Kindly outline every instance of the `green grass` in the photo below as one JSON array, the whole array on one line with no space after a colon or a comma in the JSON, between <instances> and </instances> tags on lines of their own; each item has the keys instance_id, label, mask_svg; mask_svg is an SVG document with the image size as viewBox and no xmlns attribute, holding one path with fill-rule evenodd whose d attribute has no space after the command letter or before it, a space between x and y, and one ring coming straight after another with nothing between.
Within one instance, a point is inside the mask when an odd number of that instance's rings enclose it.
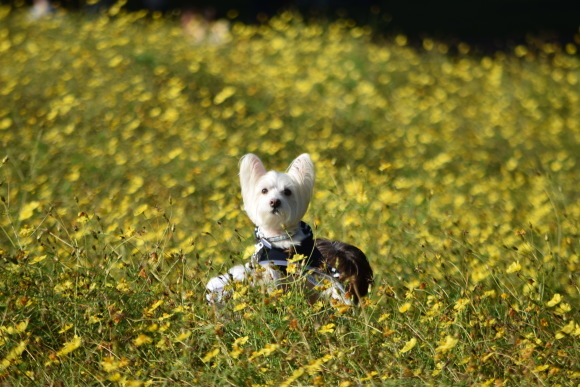
<instances>
[{"instance_id":1,"label":"green grass","mask_svg":"<svg viewBox=\"0 0 580 387\"><path fill-rule=\"evenodd\" d=\"M59 14L30 23L23 9L0 9L0 325L0 382L9 385L54 384L75 385L208 384L383 385L449 384L458 385L570 385L578 382L578 269L580 97L580 62L575 45L535 44L490 56L479 56L462 44L454 56L446 44L426 39L422 48L408 46L404 35L376 43L369 30L341 21L326 25L305 23L296 15L284 14L259 27L232 23L228 32L197 41L174 20L142 13L87 16ZM246 259L253 244L251 223L241 209L237 160L247 152L257 153L272 169L282 169L301 152L310 152L318 169L315 196L305 219L320 236L341 239L361 247L368 255L377 277L371 295L355 310L325 303L310 305L303 300L299 286L286 293L270 293L238 284L233 300L217 314L205 303L204 284L209 278Z\"/></svg>"}]
</instances>

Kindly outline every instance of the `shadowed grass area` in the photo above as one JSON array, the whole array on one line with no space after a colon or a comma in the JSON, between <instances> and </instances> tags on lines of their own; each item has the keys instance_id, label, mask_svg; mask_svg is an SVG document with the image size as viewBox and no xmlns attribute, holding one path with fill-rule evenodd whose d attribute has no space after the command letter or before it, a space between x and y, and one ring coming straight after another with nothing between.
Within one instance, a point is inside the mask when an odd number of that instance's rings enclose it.
<instances>
[{"instance_id":1,"label":"shadowed grass area","mask_svg":"<svg viewBox=\"0 0 580 387\"><path fill-rule=\"evenodd\" d=\"M284 13L261 26L210 24L203 39L169 19L140 13L122 14L114 7L106 14L91 16L57 14L31 23L22 10L0 7L0 209L0 380L7 384L185 384L327 385L394 384L567 384L578 378L578 276L580 65L575 45L538 44L484 57L472 55L464 44L453 57L444 43L426 39L421 49L409 47L403 35L379 44L370 40L371 30L342 20L328 25L304 23L298 15ZM342 239L365 250L377 275L372 294L357 310L321 302L310 306L302 298L300 285L283 294L236 284L233 300L217 313L205 303L204 285L208 278L247 258L252 251L252 226L241 208L237 162L247 151L260 155L266 164L280 170L301 152L310 152L318 170L315 197L305 219L321 237Z\"/></svg>"}]
</instances>

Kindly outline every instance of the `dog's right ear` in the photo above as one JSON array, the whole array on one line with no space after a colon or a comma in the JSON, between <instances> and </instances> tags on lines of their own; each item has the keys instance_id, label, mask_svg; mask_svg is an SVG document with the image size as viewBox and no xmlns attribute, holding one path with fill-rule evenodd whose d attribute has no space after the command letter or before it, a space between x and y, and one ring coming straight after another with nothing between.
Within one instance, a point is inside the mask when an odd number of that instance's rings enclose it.
<instances>
[{"instance_id":1,"label":"dog's right ear","mask_svg":"<svg viewBox=\"0 0 580 387\"><path fill-rule=\"evenodd\" d=\"M305 191L308 195L306 200L309 201L313 190L315 179L315 170L314 165L309 155L305 153L297 157L290 165L288 169L288 173Z\"/></svg>"},{"instance_id":2,"label":"dog's right ear","mask_svg":"<svg viewBox=\"0 0 580 387\"><path fill-rule=\"evenodd\" d=\"M249 202L248 200L254 187L259 179L267 172L265 167L261 160L255 155L250 153L242 157L240 161L240 180L243 198L245 203Z\"/></svg>"}]
</instances>

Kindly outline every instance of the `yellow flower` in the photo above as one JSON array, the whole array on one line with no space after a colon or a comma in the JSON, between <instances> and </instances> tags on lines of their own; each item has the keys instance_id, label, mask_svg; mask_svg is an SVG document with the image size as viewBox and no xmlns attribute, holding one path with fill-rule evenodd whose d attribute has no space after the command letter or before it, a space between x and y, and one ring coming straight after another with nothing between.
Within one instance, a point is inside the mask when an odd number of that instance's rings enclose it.
<instances>
[{"instance_id":1,"label":"yellow flower","mask_svg":"<svg viewBox=\"0 0 580 387\"><path fill-rule=\"evenodd\" d=\"M246 344L249 338L249 336L245 336L243 337L237 338L232 345L232 347L237 347Z\"/></svg>"},{"instance_id":2,"label":"yellow flower","mask_svg":"<svg viewBox=\"0 0 580 387\"><path fill-rule=\"evenodd\" d=\"M463 310L470 304L470 300L466 298L461 298L463 299L459 299L454 306L454 309L458 311L462 311Z\"/></svg>"},{"instance_id":3,"label":"yellow flower","mask_svg":"<svg viewBox=\"0 0 580 387\"><path fill-rule=\"evenodd\" d=\"M379 374L378 373L377 371L372 371L368 373L367 372L367 376L360 379L361 383L362 382L368 381L372 379Z\"/></svg>"},{"instance_id":4,"label":"yellow flower","mask_svg":"<svg viewBox=\"0 0 580 387\"><path fill-rule=\"evenodd\" d=\"M0 372L4 370L9 367L11 363L19 358L24 351L26 347L28 342L26 341L21 341L17 346L10 351L8 353L4 359L0 362Z\"/></svg>"},{"instance_id":5,"label":"yellow flower","mask_svg":"<svg viewBox=\"0 0 580 387\"><path fill-rule=\"evenodd\" d=\"M127 380L124 384L125 386L130 387L140 387L144 385L146 383L140 380Z\"/></svg>"},{"instance_id":6,"label":"yellow flower","mask_svg":"<svg viewBox=\"0 0 580 387\"><path fill-rule=\"evenodd\" d=\"M229 354L233 359L237 359L243 352L240 348L236 348L231 351L230 352Z\"/></svg>"},{"instance_id":7,"label":"yellow flower","mask_svg":"<svg viewBox=\"0 0 580 387\"><path fill-rule=\"evenodd\" d=\"M165 337L163 337L156 343L155 347L162 350L165 350L169 348L169 340Z\"/></svg>"},{"instance_id":8,"label":"yellow flower","mask_svg":"<svg viewBox=\"0 0 580 387\"><path fill-rule=\"evenodd\" d=\"M156 323L154 323L147 327L147 329L149 332L154 332L158 330L159 329L159 325Z\"/></svg>"},{"instance_id":9,"label":"yellow flower","mask_svg":"<svg viewBox=\"0 0 580 387\"><path fill-rule=\"evenodd\" d=\"M186 331L175 337L173 341L176 342L181 342L189 337L192 333L191 331Z\"/></svg>"},{"instance_id":10,"label":"yellow flower","mask_svg":"<svg viewBox=\"0 0 580 387\"><path fill-rule=\"evenodd\" d=\"M0 130L4 130L9 129L13 122L10 118L7 117L0 120ZM3 165L4 164L7 158L6 156L3 161Z\"/></svg>"},{"instance_id":11,"label":"yellow flower","mask_svg":"<svg viewBox=\"0 0 580 387\"><path fill-rule=\"evenodd\" d=\"M459 340L455 338L449 335L448 335L435 350L438 353L446 353L452 349L454 348L458 341Z\"/></svg>"},{"instance_id":12,"label":"yellow flower","mask_svg":"<svg viewBox=\"0 0 580 387\"><path fill-rule=\"evenodd\" d=\"M67 331L73 327L75 325L71 324L65 324L61 330L60 329L58 333L63 333Z\"/></svg>"},{"instance_id":13,"label":"yellow flower","mask_svg":"<svg viewBox=\"0 0 580 387\"><path fill-rule=\"evenodd\" d=\"M247 246L243 253L243 258L245 259L249 258L254 254L255 250L255 246L250 244L251 245Z\"/></svg>"},{"instance_id":14,"label":"yellow flower","mask_svg":"<svg viewBox=\"0 0 580 387\"><path fill-rule=\"evenodd\" d=\"M303 367L308 373L310 375L312 375L322 370L322 366L327 362L334 358L334 356L332 355L328 354L320 358L312 361L307 365Z\"/></svg>"},{"instance_id":15,"label":"yellow flower","mask_svg":"<svg viewBox=\"0 0 580 387\"><path fill-rule=\"evenodd\" d=\"M287 387L292 385L298 378L304 374L305 370L301 367L293 371L292 375L282 383L281 382L280 387Z\"/></svg>"},{"instance_id":16,"label":"yellow flower","mask_svg":"<svg viewBox=\"0 0 580 387\"><path fill-rule=\"evenodd\" d=\"M443 362L438 362L436 365L436 369L433 371L431 375L434 376L436 376L441 373L442 370L445 365L445 363Z\"/></svg>"},{"instance_id":17,"label":"yellow flower","mask_svg":"<svg viewBox=\"0 0 580 387\"><path fill-rule=\"evenodd\" d=\"M560 332L562 332L568 335L573 334L571 335L578 336L580 333L580 326L573 321L569 321L571 322L569 323L560 330Z\"/></svg>"},{"instance_id":18,"label":"yellow flower","mask_svg":"<svg viewBox=\"0 0 580 387\"><path fill-rule=\"evenodd\" d=\"M43 256L38 256L33 259L29 262L30 265L35 264L44 260L45 258L46 260L47 255L41 255Z\"/></svg>"},{"instance_id":19,"label":"yellow flower","mask_svg":"<svg viewBox=\"0 0 580 387\"><path fill-rule=\"evenodd\" d=\"M214 104L218 105L222 103L235 94L236 90L236 88L231 86L227 86L216 95L214 99Z\"/></svg>"},{"instance_id":20,"label":"yellow flower","mask_svg":"<svg viewBox=\"0 0 580 387\"><path fill-rule=\"evenodd\" d=\"M417 339L415 338L411 338L404 346L400 351L399 353L405 353L411 350L416 345L417 341Z\"/></svg>"},{"instance_id":21,"label":"yellow flower","mask_svg":"<svg viewBox=\"0 0 580 387\"><path fill-rule=\"evenodd\" d=\"M232 351L230 352L230 356L235 359L236 359L242 354L242 350L240 347L245 344L248 340L249 336L246 336L236 339L232 345Z\"/></svg>"},{"instance_id":22,"label":"yellow flower","mask_svg":"<svg viewBox=\"0 0 580 387\"><path fill-rule=\"evenodd\" d=\"M515 262L514 262L507 268L506 273L508 273L508 274L520 271L522 267L521 266L519 262L519 261Z\"/></svg>"},{"instance_id":23,"label":"yellow flower","mask_svg":"<svg viewBox=\"0 0 580 387\"><path fill-rule=\"evenodd\" d=\"M88 322L90 324L95 324L101 321L102 321L102 317L96 316L95 315L91 315L90 317L89 315Z\"/></svg>"},{"instance_id":24,"label":"yellow flower","mask_svg":"<svg viewBox=\"0 0 580 387\"><path fill-rule=\"evenodd\" d=\"M144 313L147 316L152 316L154 311L165 302L162 300L158 300L149 308L145 308Z\"/></svg>"},{"instance_id":25,"label":"yellow flower","mask_svg":"<svg viewBox=\"0 0 580 387\"><path fill-rule=\"evenodd\" d=\"M325 334L334 332L334 330L335 324L331 323L326 325L325 325L318 330L318 333Z\"/></svg>"},{"instance_id":26,"label":"yellow flower","mask_svg":"<svg viewBox=\"0 0 580 387\"><path fill-rule=\"evenodd\" d=\"M130 179L130 183L127 189L128 194L133 194L135 193L143 186L144 182L144 178L141 176L134 176Z\"/></svg>"},{"instance_id":27,"label":"yellow flower","mask_svg":"<svg viewBox=\"0 0 580 387\"><path fill-rule=\"evenodd\" d=\"M176 313L184 313L186 309L185 307L180 305L173 309L173 312Z\"/></svg>"},{"instance_id":28,"label":"yellow flower","mask_svg":"<svg viewBox=\"0 0 580 387\"><path fill-rule=\"evenodd\" d=\"M250 357L249 360L253 360L257 357L262 356L266 357L268 356L275 351L280 347L278 344L267 344L264 348L259 351L254 351Z\"/></svg>"},{"instance_id":29,"label":"yellow flower","mask_svg":"<svg viewBox=\"0 0 580 387\"><path fill-rule=\"evenodd\" d=\"M409 302L405 302L399 309L399 312L402 313L404 313L410 310L412 306L413 305Z\"/></svg>"},{"instance_id":30,"label":"yellow flower","mask_svg":"<svg viewBox=\"0 0 580 387\"><path fill-rule=\"evenodd\" d=\"M149 206L146 204L142 204L134 210L133 215L133 216L137 216L143 213L149 209Z\"/></svg>"},{"instance_id":31,"label":"yellow flower","mask_svg":"<svg viewBox=\"0 0 580 387\"><path fill-rule=\"evenodd\" d=\"M562 297L560 294L556 293L552 298L552 299L545 304L549 307L553 307L562 301Z\"/></svg>"},{"instance_id":32,"label":"yellow flower","mask_svg":"<svg viewBox=\"0 0 580 387\"><path fill-rule=\"evenodd\" d=\"M60 357L66 356L68 354L80 347L82 340L79 336L75 335L71 341L67 342L63 345L62 349L57 352L56 355Z\"/></svg>"},{"instance_id":33,"label":"yellow flower","mask_svg":"<svg viewBox=\"0 0 580 387\"><path fill-rule=\"evenodd\" d=\"M298 265L297 265L293 263L288 264L288 265L286 269L287 273L294 274L296 274L298 270Z\"/></svg>"},{"instance_id":34,"label":"yellow flower","mask_svg":"<svg viewBox=\"0 0 580 387\"><path fill-rule=\"evenodd\" d=\"M36 209L41 205L38 201L31 201L31 202L24 204L20 211L19 218L20 222L21 221L25 220L31 217Z\"/></svg>"},{"instance_id":35,"label":"yellow flower","mask_svg":"<svg viewBox=\"0 0 580 387\"><path fill-rule=\"evenodd\" d=\"M153 341L152 338L144 334L140 334L138 337L133 340L133 342L135 346L139 346L151 343Z\"/></svg>"},{"instance_id":36,"label":"yellow flower","mask_svg":"<svg viewBox=\"0 0 580 387\"><path fill-rule=\"evenodd\" d=\"M220 351L219 348L215 348L206 353L206 355L201 359L203 363L207 363L217 356L218 355Z\"/></svg>"},{"instance_id":37,"label":"yellow flower","mask_svg":"<svg viewBox=\"0 0 580 387\"><path fill-rule=\"evenodd\" d=\"M117 382L122 380L123 379L121 374L117 372L118 373L113 374L110 376L109 376L108 380L113 382Z\"/></svg>"},{"instance_id":38,"label":"yellow flower","mask_svg":"<svg viewBox=\"0 0 580 387\"><path fill-rule=\"evenodd\" d=\"M306 256L302 254L297 254L295 255L286 262L290 263L294 263L299 262L306 259Z\"/></svg>"},{"instance_id":39,"label":"yellow flower","mask_svg":"<svg viewBox=\"0 0 580 387\"><path fill-rule=\"evenodd\" d=\"M240 311L246 308L249 305L246 303L241 303L237 305L234 308L234 312Z\"/></svg>"},{"instance_id":40,"label":"yellow flower","mask_svg":"<svg viewBox=\"0 0 580 387\"><path fill-rule=\"evenodd\" d=\"M20 230L18 234L20 237L25 238L30 236L34 232L34 228L27 225L24 225Z\"/></svg>"},{"instance_id":41,"label":"yellow flower","mask_svg":"<svg viewBox=\"0 0 580 387\"><path fill-rule=\"evenodd\" d=\"M323 304L321 300L318 301L312 305L312 309L315 311L319 311L320 310L324 307L324 302Z\"/></svg>"},{"instance_id":42,"label":"yellow flower","mask_svg":"<svg viewBox=\"0 0 580 387\"><path fill-rule=\"evenodd\" d=\"M175 314L171 313L172 314L167 313L163 313L158 319L160 321L162 321L170 318Z\"/></svg>"},{"instance_id":43,"label":"yellow flower","mask_svg":"<svg viewBox=\"0 0 580 387\"><path fill-rule=\"evenodd\" d=\"M118 360L114 357L110 356L112 357L106 357L100 362L101 366L105 372L109 373L114 371L122 367L129 365L129 361L125 358L118 359Z\"/></svg>"},{"instance_id":44,"label":"yellow flower","mask_svg":"<svg viewBox=\"0 0 580 387\"><path fill-rule=\"evenodd\" d=\"M124 293L126 293L130 291L130 287L125 278L121 278L119 281L119 282L116 287L116 289Z\"/></svg>"},{"instance_id":45,"label":"yellow flower","mask_svg":"<svg viewBox=\"0 0 580 387\"><path fill-rule=\"evenodd\" d=\"M558 308L557 307L554 313L558 315L563 315L571 311L572 309L569 303L561 303Z\"/></svg>"},{"instance_id":46,"label":"yellow flower","mask_svg":"<svg viewBox=\"0 0 580 387\"><path fill-rule=\"evenodd\" d=\"M2 333L5 333L11 335L19 333L23 333L26 329L28 325L28 320L24 320L13 327L9 326L11 327L0 326L0 337Z\"/></svg>"}]
</instances>

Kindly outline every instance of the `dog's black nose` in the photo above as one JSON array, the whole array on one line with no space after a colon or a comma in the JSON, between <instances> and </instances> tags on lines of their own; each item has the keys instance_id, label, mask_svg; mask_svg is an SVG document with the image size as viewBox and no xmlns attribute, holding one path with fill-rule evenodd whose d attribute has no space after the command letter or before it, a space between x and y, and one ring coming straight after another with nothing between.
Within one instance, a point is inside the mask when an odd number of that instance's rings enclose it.
<instances>
[{"instance_id":1,"label":"dog's black nose","mask_svg":"<svg viewBox=\"0 0 580 387\"><path fill-rule=\"evenodd\" d=\"M271 208L275 209L279 207L281 204L281 203L280 199L272 199L271 198L270 203Z\"/></svg>"}]
</instances>

